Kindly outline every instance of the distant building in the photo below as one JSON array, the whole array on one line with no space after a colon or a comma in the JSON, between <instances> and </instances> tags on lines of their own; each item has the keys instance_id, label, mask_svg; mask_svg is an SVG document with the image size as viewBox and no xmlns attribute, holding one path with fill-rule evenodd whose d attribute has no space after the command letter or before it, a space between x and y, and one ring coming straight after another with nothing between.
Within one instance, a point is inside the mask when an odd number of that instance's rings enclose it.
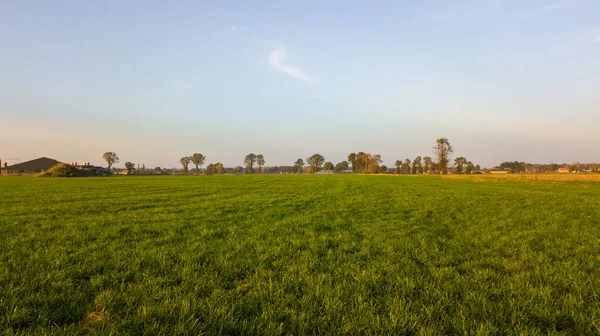
<instances>
[{"instance_id":1,"label":"distant building","mask_svg":"<svg viewBox=\"0 0 600 336\"><path fill-rule=\"evenodd\" d=\"M334 174L334 170L321 170L316 173L317 174Z\"/></svg>"},{"instance_id":2,"label":"distant building","mask_svg":"<svg viewBox=\"0 0 600 336\"><path fill-rule=\"evenodd\" d=\"M346 169L348 170L344 170L337 172L334 173L341 173L345 174L352 173L354 172L350 169Z\"/></svg>"},{"instance_id":3,"label":"distant building","mask_svg":"<svg viewBox=\"0 0 600 336\"><path fill-rule=\"evenodd\" d=\"M489 173L494 174L509 174L513 172L511 168L493 168L489 170Z\"/></svg>"},{"instance_id":4,"label":"distant building","mask_svg":"<svg viewBox=\"0 0 600 336\"><path fill-rule=\"evenodd\" d=\"M56 160L50 158L44 157L40 158L13 165L4 167L2 169L2 175L36 175L41 173L47 170L60 162Z\"/></svg>"},{"instance_id":5,"label":"distant building","mask_svg":"<svg viewBox=\"0 0 600 336\"><path fill-rule=\"evenodd\" d=\"M559 167L557 171L557 172L562 173L568 173L570 172L570 168L568 167Z\"/></svg>"}]
</instances>

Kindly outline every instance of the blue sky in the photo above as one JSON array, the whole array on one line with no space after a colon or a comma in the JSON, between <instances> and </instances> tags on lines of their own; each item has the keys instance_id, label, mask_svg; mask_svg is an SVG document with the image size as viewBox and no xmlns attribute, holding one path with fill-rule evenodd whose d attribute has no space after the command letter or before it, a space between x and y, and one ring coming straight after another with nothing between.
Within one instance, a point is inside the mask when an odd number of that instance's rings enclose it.
<instances>
[{"instance_id":1,"label":"blue sky","mask_svg":"<svg viewBox=\"0 0 600 336\"><path fill-rule=\"evenodd\" d=\"M172 1L0 1L0 158L29 159L45 155L64 161L102 163L101 153L114 150L124 161L164 167L177 167L179 158L199 151L207 156L207 162L222 162L228 166L241 165L246 152L263 153L268 165L290 165L297 159L320 153L334 163L345 159L350 152L362 151L381 154L386 164L392 165L395 160L430 155L436 138L448 137L459 155L489 167L506 160L537 162L600 162L600 0L470 1Z\"/></svg>"}]
</instances>

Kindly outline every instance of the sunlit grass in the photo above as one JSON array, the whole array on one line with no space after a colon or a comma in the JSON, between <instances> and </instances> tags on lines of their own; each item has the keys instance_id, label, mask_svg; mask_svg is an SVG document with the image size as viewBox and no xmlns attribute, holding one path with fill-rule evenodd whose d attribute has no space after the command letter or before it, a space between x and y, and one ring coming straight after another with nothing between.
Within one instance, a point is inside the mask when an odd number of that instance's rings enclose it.
<instances>
[{"instance_id":1,"label":"sunlit grass","mask_svg":"<svg viewBox=\"0 0 600 336\"><path fill-rule=\"evenodd\" d=\"M480 180L469 178L353 176L231 176L185 177L169 176L72 179L0 178L0 247L0 329L9 334L119 333L126 334L375 334L600 334L600 183L593 181L532 181L515 178Z\"/></svg>"}]
</instances>

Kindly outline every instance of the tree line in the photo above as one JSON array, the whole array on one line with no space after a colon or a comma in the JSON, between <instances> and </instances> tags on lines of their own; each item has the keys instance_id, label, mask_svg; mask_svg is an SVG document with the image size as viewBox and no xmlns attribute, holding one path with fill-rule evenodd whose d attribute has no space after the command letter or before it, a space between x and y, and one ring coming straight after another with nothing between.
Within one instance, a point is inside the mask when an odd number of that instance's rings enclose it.
<instances>
[{"instance_id":1,"label":"tree line","mask_svg":"<svg viewBox=\"0 0 600 336\"><path fill-rule=\"evenodd\" d=\"M422 157L418 155L415 159L396 160L394 169L390 169L382 163L381 155L362 152L350 153L346 160L334 164L330 161L326 161L324 156L318 153L312 155L304 159L300 158L295 161L292 166L269 167L265 169L265 158L263 154L248 153L244 158L243 165L232 168L227 168L220 162L209 164L206 169L202 169L206 161L206 156L200 153L196 153L178 159L184 174L189 174L191 164L193 175L208 174L212 175L249 173L247 174L280 172L287 173L316 173L322 170L330 172L364 174L385 174L389 173L404 174L447 174L450 161L450 155L455 151L447 138L438 138L436 142L433 151L438 161L429 156ZM464 157L454 158L454 172L470 174L481 169L479 165L475 165ZM106 161L109 173L114 164L119 162L119 158L115 152L106 152L102 157ZM128 161L124 163L129 175L135 170L135 165ZM138 163L137 171L141 171Z\"/></svg>"},{"instance_id":2,"label":"tree line","mask_svg":"<svg viewBox=\"0 0 600 336\"><path fill-rule=\"evenodd\" d=\"M450 162L450 155L455 151L447 138L438 138L436 142L433 151L438 161L429 156L422 157L418 156L412 160L408 159L395 161L395 169L390 169L382 163L381 155L362 152L350 153L346 160L334 164L326 160L323 155L316 153L305 159L299 158L290 166L271 167L265 169L265 159L263 154L248 153L244 158L243 165L232 168L226 168L221 162L211 163L204 169L200 169L206 163L206 156L200 153L195 153L190 156L183 156L179 161L184 174L190 174L190 165L193 165L192 171L195 175L202 174L218 175L228 173L240 174L245 173L251 174L258 173L272 173L275 167L277 172L292 173L316 173L322 170L330 172L365 174L392 173L401 174L447 174ZM479 165L475 165L464 157L458 157L453 160L454 173L463 173L470 174L481 169ZM120 162L117 154L113 152L108 152L103 154L103 158L107 163L109 173L114 164ZM127 160L125 166L129 175L135 169L135 165Z\"/></svg>"}]
</instances>

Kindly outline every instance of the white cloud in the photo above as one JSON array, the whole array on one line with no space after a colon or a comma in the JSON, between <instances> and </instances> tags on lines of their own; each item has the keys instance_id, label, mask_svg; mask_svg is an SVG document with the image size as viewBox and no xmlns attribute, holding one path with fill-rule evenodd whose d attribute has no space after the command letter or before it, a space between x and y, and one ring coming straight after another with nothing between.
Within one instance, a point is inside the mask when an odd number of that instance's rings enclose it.
<instances>
[{"instance_id":1,"label":"white cloud","mask_svg":"<svg viewBox=\"0 0 600 336\"><path fill-rule=\"evenodd\" d=\"M289 75L294 78L302 80L308 83L314 82L314 79L306 74L300 69L292 66L286 63L287 54L285 46L280 46L273 50L268 59L271 65L275 68Z\"/></svg>"}]
</instances>

